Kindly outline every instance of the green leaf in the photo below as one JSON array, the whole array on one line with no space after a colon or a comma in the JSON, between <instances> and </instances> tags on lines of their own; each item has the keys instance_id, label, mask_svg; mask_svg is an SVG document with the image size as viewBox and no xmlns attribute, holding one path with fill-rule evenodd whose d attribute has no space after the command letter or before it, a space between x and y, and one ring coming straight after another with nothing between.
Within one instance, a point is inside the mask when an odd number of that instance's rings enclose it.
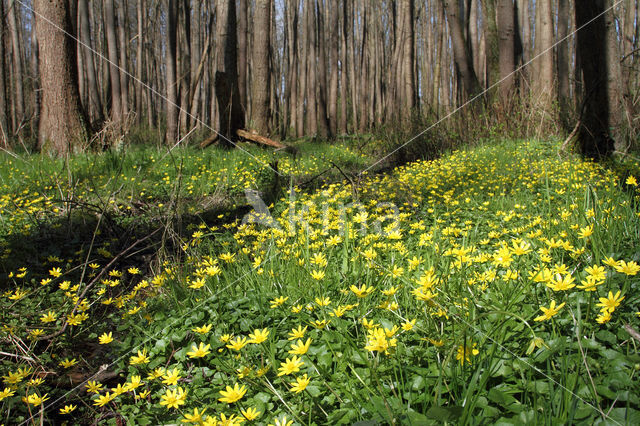
<instances>
[{"instance_id":1,"label":"green leaf","mask_svg":"<svg viewBox=\"0 0 640 426\"><path fill-rule=\"evenodd\" d=\"M442 406L433 406L427 411L426 416L427 418L439 421L440 422L453 422L459 418L462 415L464 408L460 406L440 407Z\"/></svg>"}]
</instances>

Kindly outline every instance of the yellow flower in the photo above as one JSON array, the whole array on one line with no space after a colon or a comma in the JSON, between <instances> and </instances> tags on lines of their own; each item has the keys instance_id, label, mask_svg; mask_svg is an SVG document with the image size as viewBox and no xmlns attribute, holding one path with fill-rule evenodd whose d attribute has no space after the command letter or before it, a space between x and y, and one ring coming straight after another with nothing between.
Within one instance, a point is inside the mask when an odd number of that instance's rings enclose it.
<instances>
[{"instance_id":1,"label":"yellow flower","mask_svg":"<svg viewBox=\"0 0 640 426\"><path fill-rule=\"evenodd\" d=\"M289 384L293 387L291 387L290 391L295 393L299 393L303 391L308 385L310 382L310 378L308 378L307 374L305 374L301 377L296 378L296 382L293 382Z\"/></svg>"},{"instance_id":2,"label":"yellow flower","mask_svg":"<svg viewBox=\"0 0 640 426\"><path fill-rule=\"evenodd\" d=\"M322 307L327 306L331 303L331 301L329 297L325 297L319 298L315 297L315 302L318 306Z\"/></svg>"},{"instance_id":3,"label":"yellow flower","mask_svg":"<svg viewBox=\"0 0 640 426\"><path fill-rule=\"evenodd\" d=\"M605 280L606 278L606 271L604 267L596 265L594 265L586 268L585 267L585 272L598 281Z\"/></svg>"},{"instance_id":4,"label":"yellow flower","mask_svg":"<svg viewBox=\"0 0 640 426\"><path fill-rule=\"evenodd\" d=\"M174 390L168 388L164 395L161 396L160 405L166 406L168 409L173 408L177 408L185 403L187 393L183 389L181 386Z\"/></svg>"},{"instance_id":5,"label":"yellow flower","mask_svg":"<svg viewBox=\"0 0 640 426\"><path fill-rule=\"evenodd\" d=\"M288 353L296 355L305 355L308 350L312 341L309 337L305 343L304 344L302 340L298 340L297 342L293 343L291 348L288 352Z\"/></svg>"},{"instance_id":6,"label":"yellow flower","mask_svg":"<svg viewBox=\"0 0 640 426\"><path fill-rule=\"evenodd\" d=\"M371 286L366 287L368 286L365 284L363 284L359 287L352 285L350 286L350 290L359 298L363 298L367 296L373 292L374 290L375 289Z\"/></svg>"},{"instance_id":7,"label":"yellow flower","mask_svg":"<svg viewBox=\"0 0 640 426\"><path fill-rule=\"evenodd\" d=\"M627 178L625 183L628 185L634 186L638 186L638 184L634 176L630 175Z\"/></svg>"},{"instance_id":8,"label":"yellow flower","mask_svg":"<svg viewBox=\"0 0 640 426\"><path fill-rule=\"evenodd\" d=\"M200 327L196 327L191 329L193 332L200 334L206 334L211 330L212 326L212 324L207 324Z\"/></svg>"},{"instance_id":9,"label":"yellow flower","mask_svg":"<svg viewBox=\"0 0 640 426\"><path fill-rule=\"evenodd\" d=\"M237 350L235 351L239 351L250 342L247 341L247 337L238 337L235 339L230 341L230 343L226 345L227 348Z\"/></svg>"},{"instance_id":10,"label":"yellow flower","mask_svg":"<svg viewBox=\"0 0 640 426\"><path fill-rule=\"evenodd\" d=\"M49 274L55 278L57 278L61 276L62 274L61 268L59 267L55 267L50 270L49 269Z\"/></svg>"},{"instance_id":11,"label":"yellow flower","mask_svg":"<svg viewBox=\"0 0 640 426\"><path fill-rule=\"evenodd\" d=\"M416 319L412 319L412 320L405 321L401 326L404 331L408 331L412 330L415 325L417 320Z\"/></svg>"},{"instance_id":12,"label":"yellow flower","mask_svg":"<svg viewBox=\"0 0 640 426\"><path fill-rule=\"evenodd\" d=\"M581 228L578 234L578 237L582 239L583 239L587 238L593 234L594 226L595 225L591 224L583 228Z\"/></svg>"},{"instance_id":13,"label":"yellow flower","mask_svg":"<svg viewBox=\"0 0 640 426\"><path fill-rule=\"evenodd\" d=\"M291 332L288 333L289 338L287 339L289 340L302 339L304 336L306 332L308 327L306 326L303 328L300 324L297 328L293 328Z\"/></svg>"},{"instance_id":14,"label":"yellow flower","mask_svg":"<svg viewBox=\"0 0 640 426\"><path fill-rule=\"evenodd\" d=\"M265 328L261 330L259 329L255 329L254 332L249 334L249 339L250 337L249 343L259 344L267 340L267 338L269 334L269 329Z\"/></svg>"},{"instance_id":15,"label":"yellow flower","mask_svg":"<svg viewBox=\"0 0 640 426\"><path fill-rule=\"evenodd\" d=\"M59 411L60 414L69 414L75 410L78 407L72 404L70 405L65 405L64 408L60 408Z\"/></svg>"},{"instance_id":16,"label":"yellow flower","mask_svg":"<svg viewBox=\"0 0 640 426\"><path fill-rule=\"evenodd\" d=\"M247 390L245 385L240 386L236 383L233 388L227 385L225 391L218 391L223 396L217 400L221 401L219 402L224 402L228 404L231 404L241 399L245 394Z\"/></svg>"},{"instance_id":17,"label":"yellow flower","mask_svg":"<svg viewBox=\"0 0 640 426\"><path fill-rule=\"evenodd\" d=\"M99 344L107 344L112 342L113 341L112 332L106 333L105 331L99 338Z\"/></svg>"},{"instance_id":18,"label":"yellow flower","mask_svg":"<svg viewBox=\"0 0 640 426\"><path fill-rule=\"evenodd\" d=\"M145 364L149 362L150 360L147 354L147 350L143 349L142 351L138 350L136 355L132 356L130 359L130 364L132 365Z\"/></svg>"},{"instance_id":19,"label":"yellow flower","mask_svg":"<svg viewBox=\"0 0 640 426\"><path fill-rule=\"evenodd\" d=\"M289 297L280 296L270 302L271 308L277 308L277 307L282 305L288 298Z\"/></svg>"},{"instance_id":20,"label":"yellow flower","mask_svg":"<svg viewBox=\"0 0 640 426\"><path fill-rule=\"evenodd\" d=\"M108 392L103 395L98 395L98 398L94 401L93 405L100 407L104 406L110 402L115 398L115 395L113 395Z\"/></svg>"},{"instance_id":21,"label":"yellow flower","mask_svg":"<svg viewBox=\"0 0 640 426\"><path fill-rule=\"evenodd\" d=\"M252 407L250 407L245 410L241 408L241 413L247 420L251 421L256 419L261 413L256 409Z\"/></svg>"},{"instance_id":22,"label":"yellow flower","mask_svg":"<svg viewBox=\"0 0 640 426\"><path fill-rule=\"evenodd\" d=\"M547 287L551 288L554 291L565 291L570 289L576 286L574 283L575 278L568 274L563 277L559 274L558 273L551 283L547 284Z\"/></svg>"},{"instance_id":23,"label":"yellow flower","mask_svg":"<svg viewBox=\"0 0 640 426\"><path fill-rule=\"evenodd\" d=\"M291 374L300 370L304 363L298 356L294 356L291 358L287 358L286 361L281 363L281 367L278 370L278 376L287 375Z\"/></svg>"},{"instance_id":24,"label":"yellow flower","mask_svg":"<svg viewBox=\"0 0 640 426\"><path fill-rule=\"evenodd\" d=\"M596 317L596 321L600 324L604 324L610 321L611 317L612 311L607 310L603 309L600 314Z\"/></svg>"},{"instance_id":25,"label":"yellow flower","mask_svg":"<svg viewBox=\"0 0 640 426\"><path fill-rule=\"evenodd\" d=\"M322 270L314 270L312 271L311 272L311 277L315 280L319 281L323 279L325 276L325 272Z\"/></svg>"},{"instance_id":26,"label":"yellow flower","mask_svg":"<svg viewBox=\"0 0 640 426\"><path fill-rule=\"evenodd\" d=\"M3 391L0 391L0 401L2 401L4 399L14 395L15 393L15 391L8 387L5 387Z\"/></svg>"},{"instance_id":27,"label":"yellow flower","mask_svg":"<svg viewBox=\"0 0 640 426\"><path fill-rule=\"evenodd\" d=\"M187 355L191 358L200 358L204 357L210 353L210 344L204 345L205 344L201 341L198 347L194 343L191 348L191 351L187 352Z\"/></svg>"},{"instance_id":28,"label":"yellow flower","mask_svg":"<svg viewBox=\"0 0 640 426\"><path fill-rule=\"evenodd\" d=\"M563 306L564 308L565 302L562 303L556 307L556 303L555 300L552 300L550 305L549 308L543 307L545 306L540 306L540 310L542 310L543 314L544 315L539 316L534 319L534 321L542 321L550 319L558 313Z\"/></svg>"},{"instance_id":29,"label":"yellow flower","mask_svg":"<svg viewBox=\"0 0 640 426\"><path fill-rule=\"evenodd\" d=\"M31 404L35 406L39 406L40 405L45 401L49 399L48 394L41 396L36 393L32 393L25 398L23 396L23 401L29 404Z\"/></svg>"},{"instance_id":30,"label":"yellow flower","mask_svg":"<svg viewBox=\"0 0 640 426\"><path fill-rule=\"evenodd\" d=\"M87 382L86 388L86 392L91 393L99 393L100 389L104 386L102 384L96 381L91 380Z\"/></svg>"},{"instance_id":31,"label":"yellow flower","mask_svg":"<svg viewBox=\"0 0 640 426\"><path fill-rule=\"evenodd\" d=\"M318 329L323 329L332 321L330 320L316 320L311 322L311 325Z\"/></svg>"},{"instance_id":32,"label":"yellow flower","mask_svg":"<svg viewBox=\"0 0 640 426\"><path fill-rule=\"evenodd\" d=\"M194 414L184 414L184 419L181 420L182 423L195 423L200 424L202 421L202 417L204 414L206 410L206 408L201 411L200 412L198 408L194 408L193 413Z\"/></svg>"},{"instance_id":33,"label":"yellow flower","mask_svg":"<svg viewBox=\"0 0 640 426\"><path fill-rule=\"evenodd\" d=\"M619 306L621 302L625 298L624 296L620 297L620 290L615 295L609 290L608 297L604 298L604 297L599 298L600 304L599 302L596 306L602 307L602 311L614 312L615 308Z\"/></svg>"},{"instance_id":34,"label":"yellow flower","mask_svg":"<svg viewBox=\"0 0 640 426\"><path fill-rule=\"evenodd\" d=\"M618 261L614 260L612 257L608 257L603 260L603 263L614 268L618 266Z\"/></svg>"},{"instance_id":35,"label":"yellow flower","mask_svg":"<svg viewBox=\"0 0 640 426\"><path fill-rule=\"evenodd\" d=\"M471 356L476 356L479 354L479 350L476 349L477 343L467 344L461 345L458 346L456 355L456 359L460 361L460 364L464 364L465 361L471 363Z\"/></svg>"},{"instance_id":36,"label":"yellow flower","mask_svg":"<svg viewBox=\"0 0 640 426\"><path fill-rule=\"evenodd\" d=\"M128 383L125 383L124 388L125 386L126 391L132 391L136 389L144 383L141 380L141 376L139 375L133 375Z\"/></svg>"},{"instance_id":37,"label":"yellow flower","mask_svg":"<svg viewBox=\"0 0 640 426\"><path fill-rule=\"evenodd\" d=\"M634 261L625 262L624 260L620 260L614 267L617 271L625 274L629 276L635 276L640 270L640 266Z\"/></svg>"},{"instance_id":38,"label":"yellow flower","mask_svg":"<svg viewBox=\"0 0 640 426\"><path fill-rule=\"evenodd\" d=\"M64 368L69 368L77 364L79 362L74 358L70 360L67 358L66 358L58 363L58 364Z\"/></svg>"},{"instance_id":39,"label":"yellow flower","mask_svg":"<svg viewBox=\"0 0 640 426\"><path fill-rule=\"evenodd\" d=\"M43 314L40 318L40 321L44 323L54 322L57 320L57 316L55 312L49 310L47 314Z\"/></svg>"},{"instance_id":40,"label":"yellow flower","mask_svg":"<svg viewBox=\"0 0 640 426\"><path fill-rule=\"evenodd\" d=\"M192 289L198 289L202 288L205 284L206 283L204 277L202 277L191 281L190 285L188 287Z\"/></svg>"},{"instance_id":41,"label":"yellow flower","mask_svg":"<svg viewBox=\"0 0 640 426\"><path fill-rule=\"evenodd\" d=\"M293 424L293 420L287 420L287 419L286 415L282 417L282 419L275 418L273 424L269 424L268 426L292 426Z\"/></svg>"},{"instance_id":42,"label":"yellow flower","mask_svg":"<svg viewBox=\"0 0 640 426\"><path fill-rule=\"evenodd\" d=\"M162 376L163 378L162 383L163 383L170 386L171 385L175 385L181 377L179 373L180 373L179 369L177 368L172 369L174 370L167 370L167 372Z\"/></svg>"}]
</instances>

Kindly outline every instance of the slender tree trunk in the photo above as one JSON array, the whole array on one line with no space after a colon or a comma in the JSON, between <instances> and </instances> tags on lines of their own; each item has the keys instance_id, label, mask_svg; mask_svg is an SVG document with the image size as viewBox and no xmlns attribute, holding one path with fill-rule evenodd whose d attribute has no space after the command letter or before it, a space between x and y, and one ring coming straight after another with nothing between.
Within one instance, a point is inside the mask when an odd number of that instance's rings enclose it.
<instances>
[{"instance_id":1,"label":"slender tree trunk","mask_svg":"<svg viewBox=\"0 0 640 426\"><path fill-rule=\"evenodd\" d=\"M247 0L239 0L237 32L238 46L238 79L240 98L242 105L247 105L248 101L247 94L247 69L248 47L247 39L248 33L248 19L247 15L249 6Z\"/></svg>"},{"instance_id":2,"label":"slender tree trunk","mask_svg":"<svg viewBox=\"0 0 640 426\"><path fill-rule=\"evenodd\" d=\"M486 76L485 82L486 88L490 87L500 79L500 59L501 47L499 40L498 26L496 20L496 3L501 0L482 0L485 42ZM492 89L489 94L489 98L493 100L497 91Z\"/></svg>"},{"instance_id":3,"label":"slender tree trunk","mask_svg":"<svg viewBox=\"0 0 640 426\"><path fill-rule=\"evenodd\" d=\"M166 85L167 89L166 112L167 127L166 134L166 140L167 144L172 145L178 140L178 104L179 100L178 95L177 66L177 35L178 13L178 0L168 0L166 39Z\"/></svg>"},{"instance_id":4,"label":"slender tree trunk","mask_svg":"<svg viewBox=\"0 0 640 426\"><path fill-rule=\"evenodd\" d=\"M80 0L78 6L78 11L80 19L80 29L81 39L83 43L84 60L84 64L86 71L87 86L89 101L89 106L86 110L92 120L99 121L103 120L103 111L101 99L98 86L94 61L94 55L92 48L89 8L88 0Z\"/></svg>"},{"instance_id":5,"label":"slender tree trunk","mask_svg":"<svg viewBox=\"0 0 640 426\"><path fill-rule=\"evenodd\" d=\"M20 43L18 18L19 12L18 8L20 4L14 0L11 0L8 11L8 19L11 36L12 48L13 75L13 79L15 114L15 123L14 128L16 129L22 125L25 118L24 81L23 83L24 74L23 71L21 50Z\"/></svg>"},{"instance_id":6,"label":"slender tree trunk","mask_svg":"<svg viewBox=\"0 0 640 426\"><path fill-rule=\"evenodd\" d=\"M552 0L537 0L536 9L537 24L536 35L535 52L537 57L534 63L538 64L536 72L536 78L532 81L533 89L533 106L541 111L539 112L544 115L542 122L549 126L555 122L556 118L556 113L554 103L556 98L554 71L554 59L552 46L554 41L554 32L552 12Z\"/></svg>"},{"instance_id":7,"label":"slender tree trunk","mask_svg":"<svg viewBox=\"0 0 640 426\"><path fill-rule=\"evenodd\" d=\"M607 80L609 75L608 56L607 52L608 46L606 22L606 18L602 15L605 10L606 0L596 0L585 2L575 2L575 13L576 29L590 22L588 30L580 30L577 34L577 46L579 51L584 91L584 100L583 113L578 134L579 146L583 155L589 158L600 159L609 157L614 149L614 143L609 131L610 107Z\"/></svg>"},{"instance_id":8,"label":"slender tree trunk","mask_svg":"<svg viewBox=\"0 0 640 426\"><path fill-rule=\"evenodd\" d=\"M569 0L558 0L558 9L557 40L561 43L556 46L557 56L558 92L558 98L559 116L562 127L569 132L571 131L569 120L571 100L570 99L570 90L569 71L570 67L569 60L569 41L561 41L566 38L568 34L568 29L570 12L569 5Z\"/></svg>"},{"instance_id":9,"label":"slender tree trunk","mask_svg":"<svg viewBox=\"0 0 640 426\"><path fill-rule=\"evenodd\" d=\"M307 102L306 106L307 110L307 118L308 122L307 133L316 136L318 131L317 118L316 84L317 86L316 73L317 69L316 54L316 44L315 39L316 35L315 18L315 0L305 1L306 33L306 41L307 47L306 51L307 81Z\"/></svg>"},{"instance_id":10,"label":"slender tree trunk","mask_svg":"<svg viewBox=\"0 0 640 426\"><path fill-rule=\"evenodd\" d=\"M7 78L5 55L0 53L0 148L8 149L9 145L9 138L10 130L8 127L8 122L7 117L8 113L7 102L7 90L6 86ZM0 46L4 51L6 25L5 16L4 1L0 0Z\"/></svg>"},{"instance_id":11,"label":"slender tree trunk","mask_svg":"<svg viewBox=\"0 0 640 426\"><path fill-rule=\"evenodd\" d=\"M43 151L54 154L63 155L79 150L87 136L86 121L83 114L78 91L76 51L72 21L67 0L35 0L36 26L41 48L40 57L40 72L43 94L38 137L38 147ZM72 35L70 38L65 32Z\"/></svg>"},{"instance_id":12,"label":"slender tree trunk","mask_svg":"<svg viewBox=\"0 0 640 426\"><path fill-rule=\"evenodd\" d=\"M330 56L329 64L330 68L329 93L328 100L328 112L330 133L335 136L338 131L338 91L339 69L339 58L338 54L339 48L339 0L327 0L329 3L330 16L329 14L329 34Z\"/></svg>"},{"instance_id":13,"label":"slender tree trunk","mask_svg":"<svg viewBox=\"0 0 640 426\"><path fill-rule=\"evenodd\" d=\"M192 47L191 26L191 9L190 0L183 0L181 11L183 25L178 24L178 30L180 42L177 43L180 47L180 55L176 57L176 67L179 72L178 84L179 108L179 134L185 134L189 131L190 121L189 116L190 104L189 106L191 85L192 73L191 59L194 54Z\"/></svg>"},{"instance_id":14,"label":"slender tree trunk","mask_svg":"<svg viewBox=\"0 0 640 426\"><path fill-rule=\"evenodd\" d=\"M119 7L117 7L117 29L118 37L119 65L120 88L121 92L121 105L123 118L129 114L129 94L128 90L129 82L127 62L128 44L128 27L126 11L126 0L123 0Z\"/></svg>"},{"instance_id":15,"label":"slender tree trunk","mask_svg":"<svg viewBox=\"0 0 640 426\"><path fill-rule=\"evenodd\" d=\"M269 135L271 131L270 126L270 94L271 86L270 51L271 7L272 0L256 0L255 9L253 17L252 68L252 105L251 109L252 115L251 120L255 129L260 135Z\"/></svg>"},{"instance_id":16,"label":"slender tree trunk","mask_svg":"<svg viewBox=\"0 0 640 426\"><path fill-rule=\"evenodd\" d=\"M334 137L330 131L327 113L327 106L326 102L327 96L327 81L326 48L324 26L324 13L323 0L313 0L316 4L315 10L316 30L315 41L318 54L317 68L318 72L318 81L316 86L317 106L317 112L318 132L320 137L325 139Z\"/></svg>"},{"instance_id":17,"label":"slender tree trunk","mask_svg":"<svg viewBox=\"0 0 640 426\"><path fill-rule=\"evenodd\" d=\"M402 120L408 120L416 106L416 92L414 70L413 66L414 62L414 46L415 42L414 15L414 0L400 0L398 17L400 26L400 31L398 43L400 43L401 65L398 77L398 91L401 95L400 110Z\"/></svg>"},{"instance_id":18,"label":"slender tree trunk","mask_svg":"<svg viewBox=\"0 0 640 426\"><path fill-rule=\"evenodd\" d=\"M513 0L498 0L497 7L498 40L499 46L499 77L501 82L499 87L499 91L501 103L505 106L509 104L515 88L516 51L516 20L514 4Z\"/></svg>"},{"instance_id":19,"label":"slender tree trunk","mask_svg":"<svg viewBox=\"0 0 640 426\"><path fill-rule=\"evenodd\" d=\"M298 62L299 74L299 81L296 111L297 131L296 136L301 137L308 133L309 123L304 121L306 108L305 102L307 91L307 67L308 45L307 40L309 36L307 31L305 31L307 23L307 13L308 5L305 1L303 4L303 10L301 20L301 29L300 33L301 37L301 46L299 50L301 51ZM296 2L296 7L298 7L297 0Z\"/></svg>"},{"instance_id":20,"label":"slender tree trunk","mask_svg":"<svg viewBox=\"0 0 640 426\"><path fill-rule=\"evenodd\" d=\"M347 110L348 106L347 101L348 97L347 80L347 33L348 29L347 18L347 10L346 1L342 2L341 13L341 17L342 21L340 37L340 99L340 121L339 126L341 134L347 134L348 130L348 112Z\"/></svg>"},{"instance_id":21,"label":"slender tree trunk","mask_svg":"<svg viewBox=\"0 0 640 426\"><path fill-rule=\"evenodd\" d=\"M117 44L114 4L114 0L104 0L104 7L105 24L104 25L108 50L109 66L109 74L111 86L111 109L112 107L111 119L115 122L120 123L123 119L122 96Z\"/></svg>"},{"instance_id":22,"label":"slender tree trunk","mask_svg":"<svg viewBox=\"0 0 640 426\"><path fill-rule=\"evenodd\" d=\"M219 133L222 137L222 145L230 146L229 141L237 140L236 130L244 128L244 113L241 105L238 85L236 15L235 0L217 0L216 46L217 56L214 86L218 103L219 127Z\"/></svg>"},{"instance_id":23,"label":"slender tree trunk","mask_svg":"<svg viewBox=\"0 0 640 426\"><path fill-rule=\"evenodd\" d=\"M136 53L136 69L135 73L136 77L135 91L135 108L137 123L141 125L143 118L143 80L144 58L143 50L145 41L144 33L146 13L146 0L138 0L137 7L137 30Z\"/></svg>"},{"instance_id":24,"label":"slender tree trunk","mask_svg":"<svg viewBox=\"0 0 640 426\"><path fill-rule=\"evenodd\" d=\"M462 27L459 20L457 3L452 0L442 0L443 6L445 10L451 37L454 59L460 73L466 99L471 98L481 91L480 86L472 65L472 61L465 41Z\"/></svg>"}]
</instances>

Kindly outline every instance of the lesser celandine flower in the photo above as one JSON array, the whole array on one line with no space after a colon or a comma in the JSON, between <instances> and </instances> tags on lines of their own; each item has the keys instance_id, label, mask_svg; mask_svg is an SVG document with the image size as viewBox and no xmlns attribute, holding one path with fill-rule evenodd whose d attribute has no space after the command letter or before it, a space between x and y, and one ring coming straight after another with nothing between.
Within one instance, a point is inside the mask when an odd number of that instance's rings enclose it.
<instances>
[{"instance_id":1,"label":"lesser celandine flower","mask_svg":"<svg viewBox=\"0 0 640 426\"><path fill-rule=\"evenodd\" d=\"M288 352L288 353L296 355L304 355L309 349L310 345L312 341L309 337L304 344L302 340L298 340L297 342L293 343L291 348Z\"/></svg>"},{"instance_id":2,"label":"lesser celandine flower","mask_svg":"<svg viewBox=\"0 0 640 426\"><path fill-rule=\"evenodd\" d=\"M304 336L306 332L308 327L306 325L304 328L300 325L299 324L297 328L293 328L291 332L288 333L288 340L302 339Z\"/></svg>"},{"instance_id":3,"label":"lesser celandine flower","mask_svg":"<svg viewBox=\"0 0 640 426\"><path fill-rule=\"evenodd\" d=\"M256 419L262 413L258 411L257 410L257 409L253 407L250 407L245 410L246 409L241 409L241 413L247 420L251 421Z\"/></svg>"},{"instance_id":4,"label":"lesser celandine flower","mask_svg":"<svg viewBox=\"0 0 640 426\"><path fill-rule=\"evenodd\" d=\"M239 351L245 346L249 343L247 339L247 337L242 336L241 338L240 336L235 339L230 341L226 346L227 348L232 349Z\"/></svg>"},{"instance_id":5,"label":"lesser celandine flower","mask_svg":"<svg viewBox=\"0 0 640 426\"><path fill-rule=\"evenodd\" d=\"M196 333L201 334L206 334L211 331L212 325L213 324L207 324L202 326L193 328L191 330Z\"/></svg>"},{"instance_id":6,"label":"lesser celandine flower","mask_svg":"<svg viewBox=\"0 0 640 426\"><path fill-rule=\"evenodd\" d=\"M147 350L143 349L142 351L138 350L136 355L132 356L130 359L130 364L133 365L145 364L149 362L150 360L147 354Z\"/></svg>"},{"instance_id":7,"label":"lesser celandine flower","mask_svg":"<svg viewBox=\"0 0 640 426\"><path fill-rule=\"evenodd\" d=\"M474 343L470 344L468 343L463 345L459 345L456 352L456 360L460 360L460 364L464 364L464 362L471 363L471 356L477 356L480 350L476 349L478 343Z\"/></svg>"},{"instance_id":8,"label":"lesser celandine flower","mask_svg":"<svg viewBox=\"0 0 640 426\"><path fill-rule=\"evenodd\" d=\"M162 383L163 383L170 386L176 384L180 378L181 378L179 369L176 367L171 370L167 370L163 376L162 375L163 378Z\"/></svg>"},{"instance_id":9,"label":"lesser celandine flower","mask_svg":"<svg viewBox=\"0 0 640 426\"><path fill-rule=\"evenodd\" d=\"M240 386L236 383L233 388L227 385L225 391L218 391L223 396L217 400L221 401L219 402L224 402L228 404L231 404L241 399L245 394L247 390L245 385Z\"/></svg>"},{"instance_id":10,"label":"lesser celandine flower","mask_svg":"<svg viewBox=\"0 0 640 426\"><path fill-rule=\"evenodd\" d=\"M534 321L542 321L550 319L558 313L563 306L564 308L565 302L562 303L556 307L556 303L555 300L552 300L550 305L549 308L543 307L545 306L540 306L540 310L542 310L543 314L544 315L539 316L534 319Z\"/></svg>"},{"instance_id":11,"label":"lesser celandine flower","mask_svg":"<svg viewBox=\"0 0 640 426\"><path fill-rule=\"evenodd\" d=\"M108 332L110 333L104 333L100 336L99 337L99 344L107 344L112 342L113 341L112 332Z\"/></svg>"},{"instance_id":12,"label":"lesser celandine flower","mask_svg":"<svg viewBox=\"0 0 640 426\"><path fill-rule=\"evenodd\" d=\"M4 399L14 395L16 391L8 387L5 387L4 390L0 391L0 401L2 401Z\"/></svg>"},{"instance_id":13,"label":"lesser celandine flower","mask_svg":"<svg viewBox=\"0 0 640 426\"><path fill-rule=\"evenodd\" d=\"M290 391L295 393L299 393L303 391L308 385L310 383L310 379L307 375L307 374L302 375L304 376L298 377L297 377L295 382L290 383L291 387Z\"/></svg>"},{"instance_id":14,"label":"lesser celandine flower","mask_svg":"<svg viewBox=\"0 0 640 426\"><path fill-rule=\"evenodd\" d=\"M205 344L201 341L198 347L196 344L192 344L191 351L187 352L187 355L191 358L200 358L204 357L210 353L210 344L204 345Z\"/></svg>"},{"instance_id":15,"label":"lesser celandine flower","mask_svg":"<svg viewBox=\"0 0 640 426\"><path fill-rule=\"evenodd\" d=\"M186 397L187 393L182 387L179 387L174 390L168 389L161 397L160 405L166 406L167 409L174 408L179 408L179 406L185 404Z\"/></svg>"},{"instance_id":16,"label":"lesser celandine flower","mask_svg":"<svg viewBox=\"0 0 640 426\"><path fill-rule=\"evenodd\" d=\"M258 344L262 343L262 342L266 341L269 334L269 329L265 328L261 330L259 329L255 329L254 332L249 334L249 343Z\"/></svg>"},{"instance_id":17,"label":"lesser celandine flower","mask_svg":"<svg viewBox=\"0 0 640 426\"><path fill-rule=\"evenodd\" d=\"M304 363L298 356L294 356L291 358L287 358L286 361L281 363L281 367L278 370L278 376L287 375L291 374L300 370Z\"/></svg>"},{"instance_id":18,"label":"lesser celandine flower","mask_svg":"<svg viewBox=\"0 0 640 426\"><path fill-rule=\"evenodd\" d=\"M617 271L629 276L635 276L640 270L640 266L634 261L625 262L624 260L620 260L614 267Z\"/></svg>"},{"instance_id":19,"label":"lesser celandine flower","mask_svg":"<svg viewBox=\"0 0 640 426\"><path fill-rule=\"evenodd\" d=\"M622 292L618 291L615 295L609 290L608 297L604 298L604 297L599 298L600 303L595 306L601 307L603 311L614 312L615 308L619 306L621 302L625 298L624 296L620 297Z\"/></svg>"}]
</instances>

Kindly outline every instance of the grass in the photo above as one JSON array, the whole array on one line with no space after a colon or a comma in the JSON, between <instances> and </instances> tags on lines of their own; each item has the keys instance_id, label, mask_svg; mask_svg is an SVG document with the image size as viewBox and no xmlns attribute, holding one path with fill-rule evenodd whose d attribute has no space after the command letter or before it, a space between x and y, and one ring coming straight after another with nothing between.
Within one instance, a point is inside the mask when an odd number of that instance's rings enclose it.
<instances>
[{"instance_id":1,"label":"grass","mask_svg":"<svg viewBox=\"0 0 640 426\"><path fill-rule=\"evenodd\" d=\"M18 268L12 240L4 243L5 264L17 265L6 272L7 289L0 300L4 354L0 361L5 389L0 395L0 408L6 421L39 421L40 412L49 421L159 424L182 422L229 425L249 420L258 424L343 424L365 421L371 424L540 424L636 424L640 421L638 341L632 333L640 328L638 288L638 188L601 166L572 157L558 158L554 142L501 142L455 152L437 160L414 162L385 174L344 181L330 181L316 189L298 190L273 202L268 215L227 216L211 222L196 213L174 241L181 254L151 262L156 245L145 251L144 233L132 233L125 238L96 218L84 220L87 228L104 232L74 252L55 255L44 249L28 269ZM48 199L34 188L50 187L51 194L69 192L93 205L102 198L118 219L148 195L160 212L163 204L212 195L219 186L232 196L248 185L267 187L272 183L241 153L231 152L226 160L184 152L161 161L142 149L120 157L78 158L68 186L48 184L47 171L18 198L19 176L40 168L38 158L3 168L6 195L2 209L22 212L4 224L13 234L30 233L46 216L54 227L66 204ZM278 163L285 174L315 176L331 163L318 164L323 153L345 168L365 168L368 161L339 146L324 148L308 144L297 163ZM198 208L199 203L185 202L184 211ZM47 339L69 322L63 333ZM137 212L128 217L136 225Z\"/></svg>"}]
</instances>

